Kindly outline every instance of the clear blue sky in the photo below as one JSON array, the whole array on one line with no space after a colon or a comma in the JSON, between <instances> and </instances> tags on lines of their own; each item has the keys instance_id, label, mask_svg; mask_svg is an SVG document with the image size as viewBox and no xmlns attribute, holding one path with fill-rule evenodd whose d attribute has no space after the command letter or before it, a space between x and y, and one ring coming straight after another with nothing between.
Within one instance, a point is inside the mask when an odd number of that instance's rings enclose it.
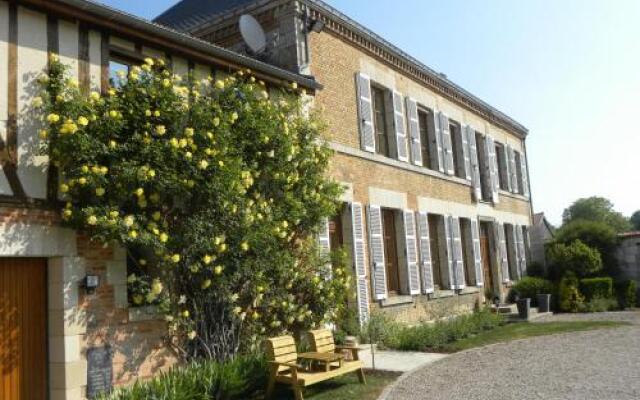
<instances>
[{"instance_id":1,"label":"clear blue sky","mask_svg":"<svg viewBox=\"0 0 640 400\"><path fill-rule=\"evenodd\" d=\"M560 223L562 210L577 198L599 194L613 201L617 209L627 215L640 208L640 123L635 121L640 112L640 0L530 0L526 1L498 0L477 1L463 0L436 1L432 0L327 0L330 4L371 29L436 70L446 73L452 80L527 126L531 132L527 141L535 212L544 211L553 223ZM150 19L173 4L177 0L102 0L106 4Z\"/></svg>"}]
</instances>

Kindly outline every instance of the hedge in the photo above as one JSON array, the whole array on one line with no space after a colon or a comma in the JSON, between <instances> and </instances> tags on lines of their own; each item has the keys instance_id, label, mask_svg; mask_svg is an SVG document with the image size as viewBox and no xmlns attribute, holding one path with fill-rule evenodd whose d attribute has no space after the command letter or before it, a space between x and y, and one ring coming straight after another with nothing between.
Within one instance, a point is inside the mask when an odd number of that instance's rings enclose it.
<instances>
[{"instance_id":1,"label":"hedge","mask_svg":"<svg viewBox=\"0 0 640 400\"><path fill-rule=\"evenodd\" d=\"M616 292L618 299L619 304L621 308L631 308L636 306L637 285L634 280L626 280L616 284Z\"/></svg>"},{"instance_id":2,"label":"hedge","mask_svg":"<svg viewBox=\"0 0 640 400\"><path fill-rule=\"evenodd\" d=\"M601 277L597 278L586 278L580 280L580 291L585 297L587 301L597 298L610 299L613 295L613 282L612 278L608 277Z\"/></svg>"}]
</instances>

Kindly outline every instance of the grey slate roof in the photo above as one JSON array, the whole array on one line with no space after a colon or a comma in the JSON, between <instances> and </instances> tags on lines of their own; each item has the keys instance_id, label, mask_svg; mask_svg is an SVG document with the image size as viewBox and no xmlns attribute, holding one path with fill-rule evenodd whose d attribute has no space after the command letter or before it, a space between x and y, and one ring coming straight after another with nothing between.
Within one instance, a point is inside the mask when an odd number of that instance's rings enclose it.
<instances>
[{"instance_id":1,"label":"grey slate roof","mask_svg":"<svg viewBox=\"0 0 640 400\"><path fill-rule=\"evenodd\" d=\"M186 31L190 28L198 25L211 17L243 5L252 3L256 0L182 0L155 18L154 22L167 26L180 31Z\"/></svg>"}]
</instances>

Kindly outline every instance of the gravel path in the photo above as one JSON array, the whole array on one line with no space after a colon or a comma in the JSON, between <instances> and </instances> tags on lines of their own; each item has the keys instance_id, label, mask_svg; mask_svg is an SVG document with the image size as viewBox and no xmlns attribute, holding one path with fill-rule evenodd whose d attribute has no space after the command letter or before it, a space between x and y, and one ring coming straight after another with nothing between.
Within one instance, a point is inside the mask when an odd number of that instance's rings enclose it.
<instances>
[{"instance_id":1,"label":"gravel path","mask_svg":"<svg viewBox=\"0 0 640 400\"><path fill-rule=\"evenodd\" d=\"M385 399L395 400L427 399L431 400L448 399L483 400L516 399L521 400L537 399L552 400L640 400L640 312L625 312L582 315L565 315L544 317L543 321L578 320L626 320L635 324L628 327L561 334L516 341L479 348L458 353L403 377L387 394Z\"/></svg>"}]
</instances>

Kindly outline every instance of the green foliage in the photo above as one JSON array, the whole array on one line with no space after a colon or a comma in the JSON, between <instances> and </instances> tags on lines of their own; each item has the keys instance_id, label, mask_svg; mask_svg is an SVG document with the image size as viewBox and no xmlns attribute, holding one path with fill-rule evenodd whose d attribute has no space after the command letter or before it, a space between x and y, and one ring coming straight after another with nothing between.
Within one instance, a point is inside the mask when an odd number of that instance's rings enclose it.
<instances>
[{"instance_id":1,"label":"green foliage","mask_svg":"<svg viewBox=\"0 0 640 400\"><path fill-rule=\"evenodd\" d=\"M544 266L544 265L538 262L530 262L527 266L526 274L527 276L538 277L542 278L545 277L546 273Z\"/></svg>"},{"instance_id":2,"label":"green foliage","mask_svg":"<svg viewBox=\"0 0 640 400\"><path fill-rule=\"evenodd\" d=\"M121 243L135 256L141 270L154 271L166 291L169 329L177 350L186 360L204 357L223 361L233 357L242 348L252 347L260 335L270 336L312 328L332 320L346 303L350 281L343 265L335 265L331 278L327 273L327 257L321 257L314 236L325 217L334 215L342 187L326 177L331 152L321 141L322 124L316 117L308 117L294 87L272 99L263 82L259 82L246 70L219 81L186 79L172 74L161 60L146 59L144 66L135 67L103 96L95 92L85 97L55 56L51 58L49 76L42 79L44 90L41 101L44 112L43 149L61 173L60 191L66 202L61 216L68 226L85 231L96 241Z\"/></svg>"},{"instance_id":3,"label":"green foliage","mask_svg":"<svg viewBox=\"0 0 640 400\"><path fill-rule=\"evenodd\" d=\"M595 298L610 299L613 295L613 279L609 277L599 277L597 278L586 278L580 280L580 290L582 295L589 301Z\"/></svg>"},{"instance_id":4,"label":"green foliage","mask_svg":"<svg viewBox=\"0 0 640 400\"><path fill-rule=\"evenodd\" d=\"M211 361L192 363L184 367L173 369L146 382L138 381L132 387L120 389L108 396L104 396L99 400L217 400L246 399L257 390L262 389L266 384L267 365L262 357L254 355L240 356L232 360L222 363Z\"/></svg>"},{"instance_id":5,"label":"green foliage","mask_svg":"<svg viewBox=\"0 0 640 400\"><path fill-rule=\"evenodd\" d=\"M516 296L520 298L530 298L534 307L537 301L536 294L551 294L553 291L553 286L551 282L542 278L529 276L525 276L513 285L509 298L515 299Z\"/></svg>"},{"instance_id":6,"label":"green foliage","mask_svg":"<svg viewBox=\"0 0 640 400\"><path fill-rule=\"evenodd\" d=\"M579 280L572 272L567 272L560 281L558 290L559 304L558 304L561 311L568 312L573 312L573 313L581 311L584 304L584 299L579 290Z\"/></svg>"},{"instance_id":7,"label":"green foliage","mask_svg":"<svg viewBox=\"0 0 640 400\"><path fill-rule=\"evenodd\" d=\"M608 298L600 297L596 296L585 303L580 307L580 312L602 312L618 310L619 308L618 301L614 298Z\"/></svg>"},{"instance_id":8,"label":"green foliage","mask_svg":"<svg viewBox=\"0 0 640 400\"><path fill-rule=\"evenodd\" d=\"M637 286L636 282L633 280L626 280L616 284L616 294L621 308L632 308L636 306Z\"/></svg>"},{"instance_id":9,"label":"green foliage","mask_svg":"<svg viewBox=\"0 0 640 400\"><path fill-rule=\"evenodd\" d=\"M577 240L567 245L556 242L547 246L547 258L550 264L549 275L552 280L556 280L568 272L575 274L579 277L586 277L598 273L602 268L602 261L599 252L595 249L589 247L579 240Z\"/></svg>"},{"instance_id":10,"label":"green foliage","mask_svg":"<svg viewBox=\"0 0 640 400\"><path fill-rule=\"evenodd\" d=\"M591 248L597 249L601 256L605 274L611 276L615 276L617 269L617 261L615 253L619 241L615 230L603 222L599 222L579 220L571 222L562 226L556 233L554 238L555 242L561 243L568 245L577 240L581 241Z\"/></svg>"},{"instance_id":11,"label":"green foliage","mask_svg":"<svg viewBox=\"0 0 640 400\"><path fill-rule=\"evenodd\" d=\"M487 309L449 319L437 321L433 323L423 323L413 326L406 326L380 314L374 314L365 330L370 336L362 339L366 341L370 340L385 348L407 351L425 351L442 350L448 344L497 327L505 323L503 316L491 312Z\"/></svg>"},{"instance_id":12,"label":"green foliage","mask_svg":"<svg viewBox=\"0 0 640 400\"><path fill-rule=\"evenodd\" d=\"M602 197L593 196L588 198L582 198L577 200L563 212L563 224L567 224L574 221L581 220L599 222L605 223L617 232L628 231L631 227L629 220L620 213L614 210L613 203L609 200Z\"/></svg>"}]
</instances>

